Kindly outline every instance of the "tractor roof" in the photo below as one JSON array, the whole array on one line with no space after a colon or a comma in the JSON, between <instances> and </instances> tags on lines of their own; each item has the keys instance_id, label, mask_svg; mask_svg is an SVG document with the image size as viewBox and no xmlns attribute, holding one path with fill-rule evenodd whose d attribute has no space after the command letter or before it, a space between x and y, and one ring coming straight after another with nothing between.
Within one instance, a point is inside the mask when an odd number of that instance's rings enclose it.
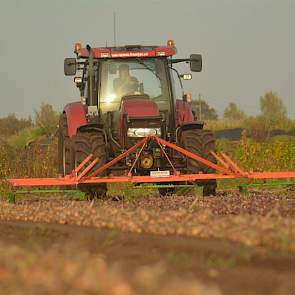
<instances>
[{"instance_id":1,"label":"tractor roof","mask_svg":"<svg viewBox=\"0 0 295 295\"><path fill-rule=\"evenodd\" d=\"M125 58L136 57L140 58L149 57L166 57L173 56L176 52L176 48L173 43L169 44L168 42L167 46L152 46L132 45L128 45L117 47L112 47L92 48L93 52L94 58ZM78 57L83 58L87 58L89 55L87 48L81 48L78 53Z\"/></svg>"}]
</instances>

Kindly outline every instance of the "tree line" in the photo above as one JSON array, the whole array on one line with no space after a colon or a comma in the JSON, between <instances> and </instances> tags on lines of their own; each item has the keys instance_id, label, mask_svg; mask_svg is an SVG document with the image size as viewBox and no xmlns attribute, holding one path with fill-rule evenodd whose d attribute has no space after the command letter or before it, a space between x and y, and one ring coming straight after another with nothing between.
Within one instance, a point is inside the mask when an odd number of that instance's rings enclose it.
<instances>
[{"instance_id":1,"label":"tree line","mask_svg":"<svg viewBox=\"0 0 295 295\"><path fill-rule=\"evenodd\" d=\"M287 119L287 111L282 99L277 93L273 92L268 92L259 98L260 104L260 113L258 116L266 119L272 125L276 124ZM190 105L196 117L202 120L215 120L219 119L217 112L215 108L210 106L204 99L194 99L190 101ZM244 111L234 102L230 102L225 109L223 113L223 119L232 120L243 120L248 117Z\"/></svg>"},{"instance_id":2,"label":"tree line","mask_svg":"<svg viewBox=\"0 0 295 295\"><path fill-rule=\"evenodd\" d=\"M256 116L248 116L235 102L230 102L224 110L222 118L219 118L216 109L212 107L203 99L192 99L189 103L196 118L208 122L206 127L210 129L217 130L232 128L237 127L247 129L249 136L259 139L266 139L271 130L279 129L286 130L295 129L295 122L287 118L287 111L282 99L276 92L268 92L259 98L260 106L260 113ZM0 140L12 138L11 142L14 144L20 140L22 145L31 140L42 137L51 137L56 133L58 122L59 113L55 111L51 105L43 103L35 113L33 117L23 118L17 118L15 114L10 114L4 118L0 118ZM228 124L225 126L224 122Z\"/></svg>"}]
</instances>

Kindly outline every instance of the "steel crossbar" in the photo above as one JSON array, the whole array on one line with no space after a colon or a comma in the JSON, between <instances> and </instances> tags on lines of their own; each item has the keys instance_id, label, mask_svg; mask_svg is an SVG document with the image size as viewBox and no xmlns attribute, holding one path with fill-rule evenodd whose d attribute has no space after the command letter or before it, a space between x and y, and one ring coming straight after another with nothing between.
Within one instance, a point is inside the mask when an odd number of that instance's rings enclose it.
<instances>
[{"instance_id":1,"label":"steel crossbar","mask_svg":"<svg viewBox=\"0 0 295 295\"><path fill-rule=\"evenodd\" d=\"M271 179L295 179L295 171L279 172L255 172L251 171L247 172L243 171L229 156L222 152L219 156L212 151L211 153L222 166L218 165L163 139L155 136L151 136L142 139L129 149L120 155L88 175L97 162L97 159L93 159L93 155L89 155L80 165L73 170L71 174L64 177L48 178L28 178L8 179L8 182L14 187L27 187L50 186L76 186L82 184L117 183L156 183L187 182L192 182L204 180L235 179L248 179L252 180ZM161 149L168 147L194 160L212 168L219 173L206 174L202 173L188 174L182 174L174 169L174 175L162 177L144 176L132 175L132 168L126 176L98 176L102 173L121 160L125 158L132 153L138 150L142 151L144 145L146 145L149 141L153 141L157 143ZM139 157L137 156L135 162ZM134 167L135 163L131 165Z\"/></svg>"}]
</instances>

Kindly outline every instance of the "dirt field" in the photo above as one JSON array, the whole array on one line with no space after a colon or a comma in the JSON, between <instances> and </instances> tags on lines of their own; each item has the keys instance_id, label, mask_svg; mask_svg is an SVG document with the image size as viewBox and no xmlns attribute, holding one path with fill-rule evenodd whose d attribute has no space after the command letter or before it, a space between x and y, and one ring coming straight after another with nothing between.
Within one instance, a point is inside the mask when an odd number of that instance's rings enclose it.
<instances>
[{"instance_id":1,"label":"dirt field","mask_svg":"<svg viewBox=\"0 0 295 295\"><path fill-rule=\"evenodd\" d=\"M33 196L18 198L16 205L4 201L0 202L0 287L0 293L61 294L69 293L112 294L293 294L295 284L295 192L286 190L272 192L253 192L247 196L231 192L223 193L216 197L186 197L178 196L163 198L156 196L138 198L126 201L120 199L91 202L70 200L59 196Z\"/></svg>"}]
</instances>

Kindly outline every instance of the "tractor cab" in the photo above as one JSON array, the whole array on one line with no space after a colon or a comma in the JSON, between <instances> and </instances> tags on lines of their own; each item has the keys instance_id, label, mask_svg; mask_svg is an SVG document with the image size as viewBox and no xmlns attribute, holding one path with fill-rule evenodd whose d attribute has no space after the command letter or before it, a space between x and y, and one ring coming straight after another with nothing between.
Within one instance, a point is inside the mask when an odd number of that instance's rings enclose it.
<instances>
[{"instance_id":1,"label":"tractor cab","mask_svg":"<svg viewBox=\"0 0 295 295\"><path fill-rule=\"evenodd\" d=\"M100 65L101 67L101 76L98 97L98 104L101 111L103 121L107 121L108 116L112 117L111 121L114 128L112 128L112 134L119 142L123 146L130 146L131 142L128 138L133 138L138 136L142 137L150 135L161 135L162 121L168 122L172 107L171 104L171 92L169 86L168 76L166 72L165 59L145 58L144 60L137 58L126 58L124 59L117 59L102 61ZM125 128L126 125L133 125L136 120L138 127L142 127L146 131L128 128ZM155 126L154 121L157 120L156 128L150 128ZM126 122L124 122L126 116ZM135 130L135 132L130 131Z\"/></svg>"},{"instance_id":2,"label":"tractor cab","mask_svg":"<svg viewBox=\"0 0 295 295\"><path fill-rule=\"evenodd\" d=\"M101 62L101 74L99 94L98 99L100 107L103 113L110 111L118 111L122 103L122 99L123 97L134 96L143 97L155 102L162 111L170 111L170 97L168 77L165 70L165 59L160 59L148 58L143 60L131 58L132 59L118 59Z\"/></svg>"}]
</instances>

